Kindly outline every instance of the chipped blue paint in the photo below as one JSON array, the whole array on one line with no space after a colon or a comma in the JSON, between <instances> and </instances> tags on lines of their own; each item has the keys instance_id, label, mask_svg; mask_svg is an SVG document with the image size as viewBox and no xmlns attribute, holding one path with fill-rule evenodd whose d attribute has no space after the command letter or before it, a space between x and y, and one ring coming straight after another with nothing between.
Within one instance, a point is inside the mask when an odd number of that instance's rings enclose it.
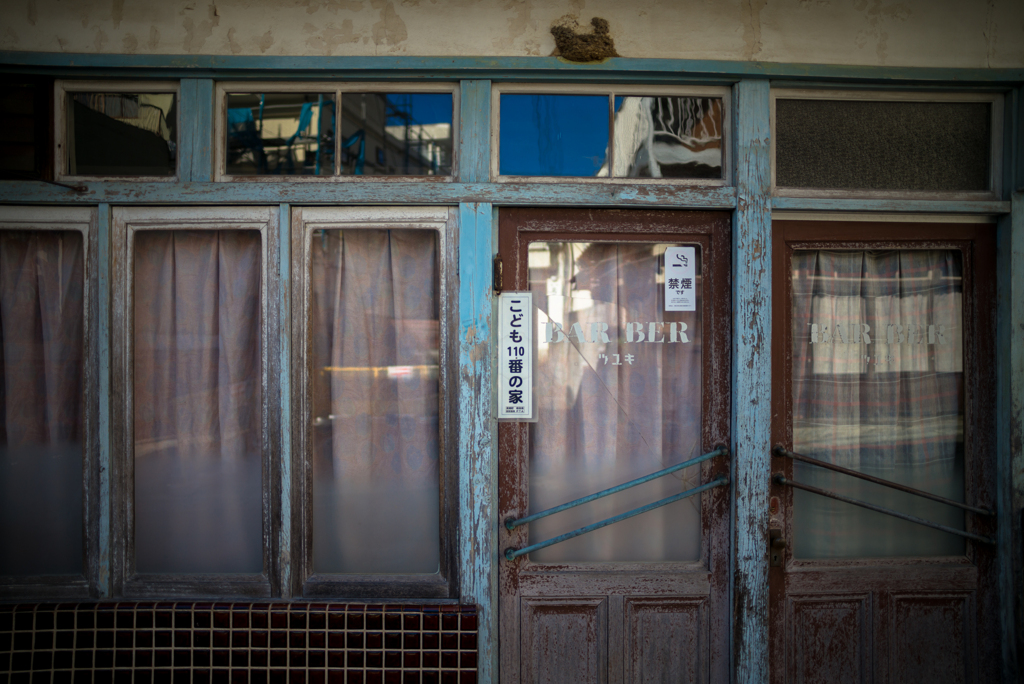
<instances>
[{"instance_id":1,"label":"chipped blue paint","mask_svg":"<svg viewBox=\"0 0 1024 684\"><path fill-rule=\"evenodd\" d=\"M770 100L767 80L739 82L734 89L736 144L736 181L738 201L733 220L732 460L732 519L733 545L731 579L733 616L732 643L734 682L768 682L768 506L770 477L771 377L771 232L770 175Z\"/></svg>"},{"instance_id":2,"label":"chipped blue paint","mask_svg":"<svg viewBox=\"0 0 1024 684\"><path fill-rule=\"evenodd\" d=\"M960 84L1024 81L1024 68L995 69L838 65L711 60L613 58L594 63L575 63L556 57L429 57L407 56L299 56L96 54L0 51L0 64L27 70L66 72L70 69L110 77L113 70L129 70L134 77L158 76L163 77L258 78L300 74L306 78L333 78L342 73L346 80L411 78L440 80L481 79L509 81L606 81L623 77L631 83L656 82L692 82L711 78L723 83L750 77L795 80L855 80L904 81L914 83L954 82Z\"/></svg>"},{"instance_id":3,"label":"chipped blue paint","mask_svg":"<svg viewBox=\"0 0 1024 684\"><path fill-rule=\"evenodd\" d=\"M291 528L292 510L291 506L292 478L291 435L291 310L290 265L291 251L290 204L281 204L279 208L279 307L278 330L280 338L279 356L280 426L280 446L281 522L278 541L278 557L282 598L292 598L292 574L291 551L292 547Z\"/></svg>"},{"instance_id":4,"label":"chipped blue paint","mask_svg":"<svg viewBox=\"0 0 1024 684\"><path fill-rule=\"evenodd\" d=\"M178 172L180 180L184 182L209 182L212 178L212 156L214 93L214 83L212 79L184 78L180 84L179 123L179 149Z\"/></svg>"},{"instance_id":5,"label":"chipped blue paint","mask_svg":"<svg viewBox=\"0 0 1024 684\"><path fill-rule=\"evenodd\" d=\"M501 205L627 207L686 207L698 209L732 209L736 206L735 191L729 187L682 187L665 184L550 183L484 183L366 181L362 182L261 182L201 183L147 182L143 183L90 181L82 183L87 189L81 193L56 185L35 181L0 181L0 204L39 203L93 204L104 202L120 204L217 203L240 204L358 204L363 205L488 203Z\"/></svg>"},{"instance_id":6,"label":"chipped blue paint","mask_svg":"<svg viewBox=\"0 0 1024 684\"><path fill-rule=\"evenodd\" d=\"M497 509L497 470L496 423L493 416L492 365L492 256L495 250L494 228L491 205L486 203L460 204L458 262L459 271L458 448L459 507L459 564L462 601L478 604L480 611L479 636L479 682L497 682L497 606L497 572L498 554L496 513Z\"/></svg>"},{"instance_id":7,"label":"chipped blue paint","mask_svg":"<svg viewBox=\"0 0 1024 684\"><path fill-rule=\"evenodd\" d=\"M459 180L465 183L486 183L489 179L491 112L491 82L486 80L467 80L460 83L460 92L459 153L458 157L459 173Z\"/></svg>"},{"instance_id":8,"label":"chipped blue paint","mask_svg":"<svg viewBox=\"0 0 1024 684\"><path fill-rule=\"evenodd\" d=\"M97 591L101 598L109 598L112 594L111 567L111 508L112 504L110 482L111 453L110 392L110 363L111 359L110 338L110 307L111 295L110 272L110 227L111 213L109 204L100 204L97 211L98 231L98 251L97 256L98 278L98 350L99 364L98 375L99 397L98 434L99 451L98 455L99 487L98 497L99 501Z\"/></svg>"}]
</instances>

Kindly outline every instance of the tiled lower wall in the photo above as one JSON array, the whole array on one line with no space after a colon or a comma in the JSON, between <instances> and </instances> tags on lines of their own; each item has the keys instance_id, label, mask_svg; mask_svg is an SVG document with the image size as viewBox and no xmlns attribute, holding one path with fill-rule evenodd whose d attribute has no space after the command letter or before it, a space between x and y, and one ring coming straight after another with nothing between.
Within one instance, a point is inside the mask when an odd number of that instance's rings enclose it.
<instances>
[{"instance_id":1,"label":"tiled lower wall","mask_svg":"<svg viewBox=\"0 0 1024 684\"><path fill-rule=\"evenodd\" d=\"M128 603L33 604L0 605L0 683L9 671L9 682L243 682L476 683L477 666L477 612L475 606L326 604L304 603Z\"/></svg>"}]
</instances>

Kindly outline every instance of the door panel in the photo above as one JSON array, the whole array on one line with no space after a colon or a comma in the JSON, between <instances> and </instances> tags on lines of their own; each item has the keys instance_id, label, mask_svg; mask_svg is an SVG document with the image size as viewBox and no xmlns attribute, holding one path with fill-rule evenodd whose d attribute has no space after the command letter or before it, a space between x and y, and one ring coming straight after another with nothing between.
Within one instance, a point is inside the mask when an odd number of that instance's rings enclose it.
<instances>
[{"instance_id":1,"label":"door panel","mask_svg":"<svg viewBox=\"0 0 1024 684\"><path fill-rule=\"evenodd\" d=\"M771 682L999 682L999 633L994 566L995 546L787 486L791 482L807 484L986 538L995 536L995 517L917 497L785 456L787 450L989 511L994 510L993 412L994 248L993 226L978 224L900 224L794 221L776 221L773 226L773 441L785 451L773 451L770 526L785 543L769 550Z\"/></svg>"},{"instance_id":2,"label":"door panel","mask_svg":"<svg viewBox=\"0 0 1024 684\"><path fill-rule=\"evenodd\" d=\"M859 684L870 681L871 621L871 596L867 595L819 595L789 596L787 602L787 620L790 633L788 637L793 679L804 684Z\"/></svg>"},{"instance_id":3,"label":"door panel","mask_svg":"<svg viewBox=\"0 0 1024 684\"><path fill-rule=\"evenodd\" d=\"M522 601L523 642L529 655L525 660L524 681L552 684L564 682L607 682L607 642L608 602L604 597L580 600L527 598Z\"/></svg>"},{"instance_id":4,"label":"door panel","mask_svg":"<svg viewBox=\"0 0 1024 684\"><path fill-rule=\"evenodd\" d=\"M707 601L702 599L668 599L653 597L631 598L625 600L625 622L628 641L625 655L626 681L635 684L654 682L675 682L698 683L707 681L707 666L708 620Z\"/></svg>"},{"instance_id":5,"label":"door panel","mask_svg":"<svg viewBox=\"0 0 1024 684\"><path fill-rule=\"evenodd\" d=\"M514 520L688 460L728 443L729 239L728 213L547 210L521 209L501 211L499 239L506 289L533 291L538 342L537 422L499 424L499 519ZM728 680L728 487L717 487L560 544L500 562L500 655L502 681L699 682ZM686 491L728 474L728 456L717 456L657 480L531 523L500 531L501 550L520 549L574 529ZM677 254L693 261L694 310L665 306L671 290L667 263Z\"/></svg>"}]
</instances>

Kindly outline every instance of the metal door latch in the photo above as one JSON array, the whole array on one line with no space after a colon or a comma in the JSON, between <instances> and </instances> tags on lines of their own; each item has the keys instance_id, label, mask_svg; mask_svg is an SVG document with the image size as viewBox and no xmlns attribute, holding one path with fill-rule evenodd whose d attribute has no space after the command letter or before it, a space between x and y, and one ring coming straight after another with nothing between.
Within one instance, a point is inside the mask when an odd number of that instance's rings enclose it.
<instances>
[{"instance_id":1,"label":"metal door latch","mask_svg":"<svg viewBox=\"0 0 1024 684\"><path fill-rule=\"evenodd\" d=\"M770 554L770 567L783 567L783 553L786 547L787 543L783 535L782 529L778 528L772 528L769 530Z\"/></svg>"}]
</instances>

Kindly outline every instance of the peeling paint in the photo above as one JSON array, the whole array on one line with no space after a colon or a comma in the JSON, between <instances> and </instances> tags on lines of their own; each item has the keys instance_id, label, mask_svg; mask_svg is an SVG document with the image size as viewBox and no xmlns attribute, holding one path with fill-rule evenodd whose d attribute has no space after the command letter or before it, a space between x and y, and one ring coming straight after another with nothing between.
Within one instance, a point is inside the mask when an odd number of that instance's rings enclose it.
<instances>
[{"instance_id":1,"label":"peeling paint","mask_svg":"<svg viewBox=\"0 0 1024 684\"><path fill-rule=\"evenodd\" d=\"M235 40L236 28L230 28L227 33L227 39L229 48L232 54L240 54L242 51L242 46Z\"/></svg>"},{"instance_id":2,"label":"peeling paint","mask_svg":"<svg viewBox=\"0 0 1024 684\"><path fill-rule=\"evenodd\" d=\"M373 7L381 9L379 21L373 25L373 40L376 45L386 44L392 46L405 42L409 36L405 24L394 8L394 3L381 0L372 0Z\"/></svg>"},{"instance_id":3,"label":"peeling paint","mask_svg":"<svg viewBox=\"0 0 1024 684\"><path fill-rule=\"evenodd\" d=\"M36 4L34 0L29 0L27 3L27 20L29 24L33 26L36 25L38 15L37 10Z\"/></svg>"},{"instance_id":4,"label":"peeling paint","mask_svg":"<svg viewBox=\"0 0 1024 684\"><path fill-rule=\"evenodd\" d=\"M155 50L160 44L160 35L159 31L156 26L150 26L149 37L147 44L150 50Z\"/></svg>"},{"instance_id":5,"label":"peeling paint","mask_svg":"<svg viewBox=\"0 0 1024 684\"><path fill-rule=\"evenodd\" d=\"M112 0L111 20L115 29L119 28L123 17L124 0Z\"/></svg>"},{"instance_id":6,"label":"peeling paint","mask_svg":"<svg viewBox=\"0 0 1024 684\"><path fill-rule=\"evenodd\" d=\"M263 35L256 39L256 44L259 48L261 53L265 53L274 43L274 38L271 30L267 30Z\"/></svg>"},{"instance_id":7,"label":"peeling paint","mask_svg":"<svg viewBox=\"0 0 1024 684\"><path fill-rule=\"evenodd\" d=\"M134 34L128 33L123 37L122 46L125 53L130 54L136 53L139 43L138 39Z\"/></svg>"},{"instance_id":8,"label":"peeling paint","mask_svg":"<svg viewBox=\"0 0 1024 684\"><path fill-rule=\"evenodd\" d=\"M94 45L96 49L96 52L103 52L103 49L108 40L107 34L101 29L97 27L94 39Z\"/></svg>"},{"instance_id":9,"label":"peeling paint","mask_svg":"<svg viewBox=\"0 0 1024 684\"><path fill-rule=\"evenodd\" d=\"M746 59L751 60L755 59L762 51L761 23L761 13L767 4L767 0L746 0L746 22L744 26L744 33L743 37L746 48Z\"/></svg>"},{"instance_id":10,"label":"peeling paint","mask_svg":"<svg viewBox=\"0 0 1024 684\"><path fill-rule=\"evenodd\" d=\"M342 44L357 43L360 37L354 34L353 22L351 19L344 19L340 29L335 28L331 22L323 27L318 35L313 35L305 40L305 44L313 52L323 55L333 55ZM304 33L312 33L316 31L317 27L307 22L303 28Z\"/></svg>"}]
</instances>

